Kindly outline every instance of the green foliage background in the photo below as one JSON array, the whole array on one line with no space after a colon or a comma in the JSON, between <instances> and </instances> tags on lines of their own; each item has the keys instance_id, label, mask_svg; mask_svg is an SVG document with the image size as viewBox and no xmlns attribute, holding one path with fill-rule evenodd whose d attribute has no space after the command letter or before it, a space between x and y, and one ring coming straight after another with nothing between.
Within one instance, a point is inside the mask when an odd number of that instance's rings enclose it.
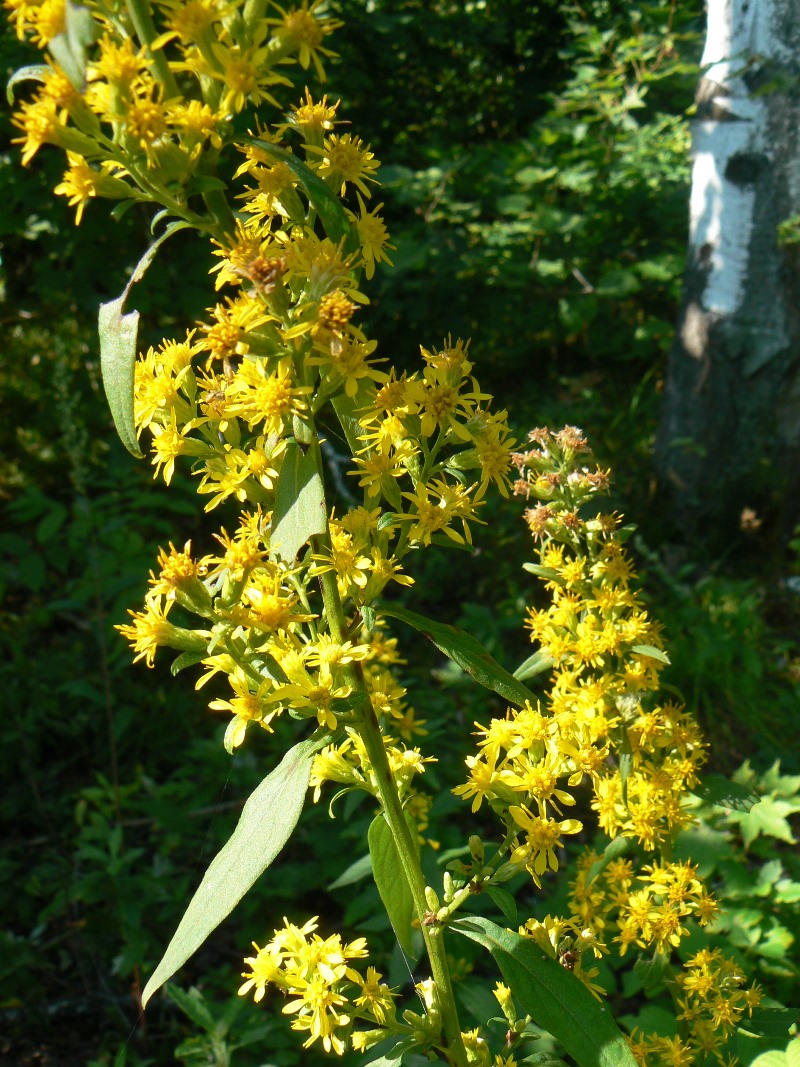
<instances>
[{"instance_id":1,"label":"green foliage background","mask_svg":"<svg viewBox=\"0 0 800 1067\"><path fill-rule=\"evenodd\" d=\"M664 365L677 309L686 236L689 175L687 111L692 103L703 13L700 2L513 0L336 0L331 5L344 21L328 80L341 112L384 162L380 195L394 243L394 271L379 271L370 289L369 332L401 367L447 333L471 337L482 380L509 410L520 437L535 423L581 425L617 479L618 506L641 528L637 547L653 614L665 623L675 685L707 729L716 769L729 773L749 754L754 767L739 772L768 799L740 820L710 809L702 825L710 877L731 903L722 932L777 997L796 979L798 863L791 846L800 790L796 750L768 772L788 733L800 694L795 558L764 560L757 532L743 535L722 560L703 559L692 544L662 544L661 517L648 501L648 467ZM341 855L360 856L372 812L345 809L333 835L324 807L306 811L284 857L179 977L180 985L138 1020L135 999L209 860L231 831L243 800L286 746L282 735L250 745L231 762L222 749L220 724L182 678L130 665L128 650L111 628L142 595L157 546L178 537L207 542L212 524L197 512L191 478L177 475L169 492L126 454L114 436L100 387L94 320L98 303L116 296L148 240L149 217L136 208L115 224L94 204L78 230L50 191L61 175L56 154L45 151L22 173L7 111L0 116L0 303L4 340L0 361L0 662L3 847L0 853L0 1061L64 1066L110 1063L122 1047L130 1064L203 1063L305 1063L278 1017L230 996L250 936L266 937L284 914L324 916L383 945L390 983L409 980L370 880L356 879L320 896L343 873ZM519 623L530 591L519 570L529 548L514 505L493 503L475 555L459 554L459 566L433 551L417 576L415 608L471 631L510 669L529 654ZM463 843L452 795L474 718L486 716L488 696L397 626L409 660L405 680L430 728L430 747L452 755L427 774L444 854ZM206 301L207 254L178 234L136 293L145 344L196 319ZM0 38L0 66L9 73L30 57L7 30ZM480 985L465 977L462 999L480 998Z\"/></svg>"}]
</instances>

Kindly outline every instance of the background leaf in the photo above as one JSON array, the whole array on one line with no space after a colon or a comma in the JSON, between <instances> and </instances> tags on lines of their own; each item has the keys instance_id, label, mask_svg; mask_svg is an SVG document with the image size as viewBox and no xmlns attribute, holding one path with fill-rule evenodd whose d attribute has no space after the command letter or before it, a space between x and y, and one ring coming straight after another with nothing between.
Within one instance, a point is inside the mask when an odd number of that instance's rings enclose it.
<instances>
[{"instance_id":1,"label":"background leaf","mask_svg":"<svg viewBox=\"0 0 800 1067\"><path fill-rule=\"evenodd\" d=\"M707 803L740 811L747 812L759 801L760 797L754 790L747 786L717 775L708 774L704 777L702 782L692 791L699 797Z\"/></svg>"},{"instance_id":2,"label":"background leaf","mask_svg":"<svg viewBox=\"0 0 800 1067\"><path fill-rule=\"evenodd\" d=\"M600 858L592 864L587 873L585 883L588 888L594 880L605 868L611 861L626 853L630 847L631 843L630 840L623 837L617 837L609 842Z\"/></svg>"}]
</instances>

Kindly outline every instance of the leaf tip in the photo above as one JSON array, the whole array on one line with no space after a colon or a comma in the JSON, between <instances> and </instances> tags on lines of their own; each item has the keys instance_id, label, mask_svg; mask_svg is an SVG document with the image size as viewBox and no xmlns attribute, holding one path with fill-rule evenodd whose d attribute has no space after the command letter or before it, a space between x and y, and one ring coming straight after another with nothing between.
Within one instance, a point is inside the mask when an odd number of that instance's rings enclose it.
<instances>
[{"instance_id":1,"label":"leaf tip","mask_svg":"<svg viewBox=\"0 0 800 1067\"><path fill-rule=\"evenodd\" d=\"M141 996L141 1006L142 1010L145 1010L150 1000L160 987L160 983L154 983L152 976L151 978L146 984Z\"/></svg>"}]
</instances>

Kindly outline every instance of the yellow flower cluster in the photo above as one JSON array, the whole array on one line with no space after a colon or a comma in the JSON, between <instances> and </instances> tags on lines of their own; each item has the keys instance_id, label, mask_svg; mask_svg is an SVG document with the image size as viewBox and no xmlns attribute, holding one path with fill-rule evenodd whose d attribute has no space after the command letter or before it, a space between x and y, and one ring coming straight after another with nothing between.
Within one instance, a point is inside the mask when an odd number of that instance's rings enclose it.
<instances>
[{"instance_id":1,"label":"yellow flower cluster","mask_svg":"<svg viewBox=\"0 0 800 1067\"><path fill-rule=\"evenodd\" d=\"M85 71L62 70L51 58L33 95L17 112L26 163L45 142L67 150L71 168L58 190L70 196L80 215L92 195L154 201L170 215L210 234L216 246L216 304L184 338L167 340L143 353L135 365L134 418L137 434L149 440L155 474L170 483L180 457L188 457L208 511L230 501L247 509L232 535L220 532L221 552L193 560L189 546L162 554L144 608L120 629L149 667L161 645L184 653L180 664L203 663L203 683L218 673L227 675L233 693L210 704L232 716L225 742L229 750L239 746L252 722L266 729L283 710L334 730L358 700L344 669L358 666L375 712L406 742L423 731L377 646L388 649L371 607L389 584L412 585L402 561L409 552L441 537L463 544L491 483L506 493L512 446L504 412L494 414L471 373L466 344L448 339L438 350L422 350L423 370L399 377L385 370L354 318L367 299L358 288L392 247L378 210L366 207L380 164L359 137L336 130L338 103L305 95L272 129L262 127L238 144L240 192L231 206L215 173L217 159L233 138L232 118L245 107L274 102L271 92L287 81L277 68L293 61L320 71L326 37L338 25L309 0L271 16L235 0L163 0L152 10L132 0L129 24L95 10L8 0L16 31L45 47L66 26L80 40ZM320 515L299 547L273 535L273 517L283 477L285 499L297 486L298 468L314 460ZM353 502L348 511L325 515L318 420L340 421L354 454L339 497ZM346 636L333 639L317 584L334 578L345 616ZM368 781L354 742L346 737L340 756ZM175 604L202 618L200 629L176 624ZM409 771L418 765L413 750L397 748ZM332 470L338 472L343 460L330 449Z\"/></svg>"},{"instance_id":2,"label":"yellow flower cluster","mask_svg":"<svg viewBox=\"0 0 800 1067\"><path fill-rule=\"evenodd\" d=\"M599 974L599 968L587 966L584 961L587 954L593 959L598 959L608 953L608 948L589 927L584 925L576 918L568 919L548 916L541 921L530 918L519 929L520 935L529 937L553 959L569 970L590 989L596 998L606 991L592 980Z\"/></svg>"},{"instance_id":3,"label":"yellow flower cluster","mask_svg":"<svg viewBox=\"0 0 800 1067\"><path fill-rule=\"evenodd\" d=\"M633 862L623 858L612 860L596 877L589 876L593 865L600 862L601 857L590 851L580 858L578 876L572 887L571 909L580 920L595 929L609 933L613 922L617 928L616 940L621 957L632 944L641 949L652 949L667 957L689 933L685 923L691 918L703 927L717 914L718 906L696 874L695 866L686 862L664 862L647 865L637 874Z\"/></svg>"},{"instance_id":4,"label":"yellow flower cluster","mask_svg":"<svg viewBox=\"0 0 800 1067\"><path fill-rule=\"evenodd\" d=\"M584 823L564 815L576 802L575 791L587 783L600 829L610 837L637 842L647 854L670 846L676 834L692 821L682 798L695 783L706 753L695 722L682 708L656 698L660 670L665 662L658 626L649 620L633 583L633 565L624 548L625 530L616 515L582 510L608 487L608 473L590 464L586 441L580 431L570 426L560 431L536 430L530 434L532 448L513 457L520 474L514 490L527 499L538 498L525 514L538 548L539 561L527 568L539 577L550 597L548 606L528 611L528 621L539 667L553 670L545 700L508 709L506 716L477 726L478 753L467 758L468 781L453 791L471 802L476 812L485 800L504 823L507 860L494 877L502 881L524 866L538 887L547 870L558 871L563 838L580 833ZM637 875L631 862L621 859L589 877L600 856L586 856L571 902L573 920L553 920L560 939L565 938L557 923L576 924L570 935L576 945L613 932L621 955L631 945L669 953L687 933L686 920L708 921L716 908L689 864L653 863ZM574 969L590 988L595 988L579 964Z\"/></svg>"},{"instance_id":5,"label":"yellow flower cluster","mask_svg":"<svg viewBox=\"0 0 800 1067\"><path fill-rule=\"evenodd\" d=\"M723 1052L723 1047L745 1014L751 1015L762 999L762 993L756 982L745 988L746 979L740 968L718 950L703 949L688 960L683 971L676 979L679 992L677 1000L679 1024L683 1024L684 1034L670 1038L634 1032L628 1042L640 1067L692 1067L696 1064L714 1061L732 1067L739 1062L737 1057Z\"/></svg>"},{"instance_id":6,"label":"yellow flower cluster","mask_svg":"<svg viewBox=\"0 0 800 1067\"><path fill-rule=\"evenodd\" d=\"M308 1047L320 1040L325 1051L342 1055L350 1047L362 1049L383 1038L395 1022L394 994L381 981L381 975L371 966L364 977L349 961L366 957L367 949L364 937L345 945L337 933L324 939L315 932L319 923L315 916L300 928L284 920L284 925L263 948L254 943L255 955L244 960L248 970L242 975L246 980L239 989L240 996L252 992L256 1002L261 1001L269 987L274 987L287 998L282 1012L292 1016L292 1029L308 1034L303 1047ZM353 1032L356 1023L368 1023L372 1028Z\"/></svg>"},{"instance_id":7,"label":"yellow flower cluster","mask_svg":"<svg viewBox=\"0 0 800 1067\"><path fill-rule=\"evenodd\" d=\"M393 638L387 637L381 625L374 626L367 643L337 642L318 625L318 616L309 610L312 574L268 558L261 532L265 517L258 511L244 515L235 536L218 535L223 552L194 560L189 543L181 550L160 551L158 573L152 573L144 612L131 612L132 624L117 627L132 644L138 656L152 666L159 645L186 652L205 668L198 689L220 672L226 675L233 692L230 698L211 700L210 709L231 713L224 744L229 752L243 743L248 727L255 724L270 732L274 718L286 711L296 718L316 718L320 726L336 729L339 714L346 718L352 706L352 687L344 681L342 667L359 663L375 716L405 740L424 733L424 720L417 720L390 668L399 661ZM375 792L369 761L356 731L336 749L329 747L317 757L314 781L318 795L323 780L334 780ZM386 736L387 754L406 788L426 762L417 750L398 747ZM209 621L208 629L191 629L174 625L167 617L175 603Z\"/></svg>"},{"instance_id":8,"label":"yellow flower cluster","mask_svg":"<svg viewBox=\"0 0 800 1067\"><path fill-rule=\"evenodd\" d=\"M545 870L559 867L554 851L562 834L577 833L581 824L559 818L562 806L575 804L569 789L589 779L600 827L609 835L635 838L650 852L692 820L680 798L694 784L706 753L694 720L676 705L653 699L662 665L666 662L657 625L650 621L632 584L633 570L617 515L601 514L583 519L580 509L608 486L608 473L585 466L586 442L579 430L569 427L557 433L535 429L530 438L538 447L514 456L521 475L514 491L545 501L527 510L526 520L539 546L539 563L527 567L541 578L551 598L548 608L529 610L527 621L543 665L552 664L552 681L545 706L510 708L505 718L480 727L479 755L468 758L469 782L455 791L472 799L475 811L485 797L502 817L515 840L521 828L527 836L511 856L515 863L523 860L536 880Z\"/></svg>"},{"instance_id":9,"label":"yellow flower cluster","mask_svg":"<svg viewBox=\"0 0 800 1067\"><path fill-rule=\"evenodd\" d=\"M125 201L152 201L171 213L213 233L215 226L192 208L191 199L223 186L214 175L222 146L233 137L233 119L246 108L267 101L279 108L273 89L292 84L278 68L288 62L297 62L306 70L312 62L322 77L321 57L333 55L322 42L340 24L318 12L321 0L302 0L302 6L285 11L273 2L278 17L268 18L263 4L255 8L241 0L159 0L153 13L142 0L133 0L122 15L104 7L77 7L60 0L4 0L19 38L30 37L44 50L62 33L71 39L71 58L65 70L50 58L35 95L21 105L13 121L22 132L23 162L27 164L43 144L54 144L67 151L69 167L56 191L76 207L78 223L89 200L96 196ZM50 50L60 57L64 50Z\"/></svg>"}]
</instances>

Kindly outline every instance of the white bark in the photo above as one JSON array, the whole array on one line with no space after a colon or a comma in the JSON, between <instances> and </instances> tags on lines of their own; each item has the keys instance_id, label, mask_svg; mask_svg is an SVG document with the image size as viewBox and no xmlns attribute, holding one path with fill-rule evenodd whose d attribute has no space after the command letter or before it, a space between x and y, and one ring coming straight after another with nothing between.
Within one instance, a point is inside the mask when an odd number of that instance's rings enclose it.
<instances>
[{"instance_id":1,"label":"white bark","mask_svg":"<svg viewBox=\"0 0 800 1067\"><path fill-rule=\"evenodd\" d=\"M708 30L693 130L693 173L690 203L690 235L683 307L669 364L656 449L656 465L674 500L699 523L720 509L732 516L759 497L775 502L783 492L800 504L800 266L797 251L777 246L777 225L800 209L800 0L707 0Z\"/></svg>"},{"instance_id":2,"label":"white bark","mask_svg":"<svg viewBox=\"0 0 800 1067\"><path fill-rule=\"evenodd\" d=\"M754 222L755 188L726 178L730 162L738 155L768 153L766 140L767 111L764 97L752 97L743 76L759 63L785 59L786 47L777 37L776 0L708 0L708 32L701 64L705 73L699 97L712 102L713 117L698 120L693 127L693 167L690 209L690 246L710 267L702 303L704 310L722 316L734 313L744 297L750 246Z\"/></svg>"}]
</instances>

